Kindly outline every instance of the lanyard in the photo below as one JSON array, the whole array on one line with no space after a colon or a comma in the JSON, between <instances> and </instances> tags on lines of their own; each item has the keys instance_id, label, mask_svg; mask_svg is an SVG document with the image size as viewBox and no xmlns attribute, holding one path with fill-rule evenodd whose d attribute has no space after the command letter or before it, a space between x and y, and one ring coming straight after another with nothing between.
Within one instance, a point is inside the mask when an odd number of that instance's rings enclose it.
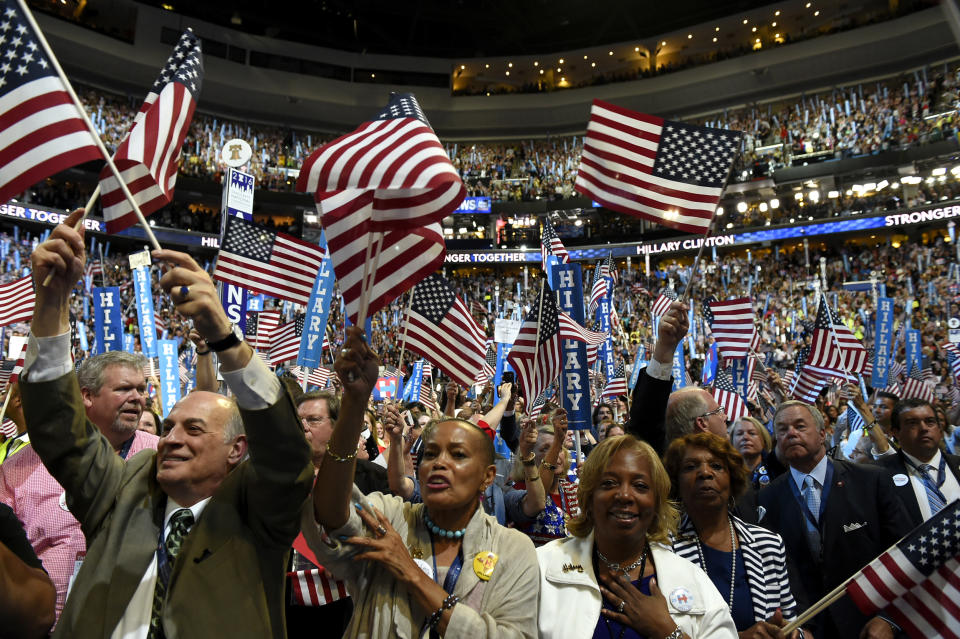
<instances>
[{"instance_id":1,"label":"lanyard","mask_svg":"<svg viewBox=\"0 0 960 639\"><path fill-rule=\"evenodd\" d=\"M130 452L134 438L135 438L136 434L134 434L124 443L118 453L121 458L125 460Z\"/></svg>"},{"instance_id":2,"label":"lanyard","mask_svg":"<svg viewBox=\"0 0 960 639\"><path fill-rule=\"evenodd\" d=\"M442 586L448 594L452 594L457 581L462 570L463 563L462 548L462 543L456 557L448 570L446 577ZM435 582L438 576L438 571L436 561L436 554L431 534L431 549Z\"/></svg>"}]
</instances>

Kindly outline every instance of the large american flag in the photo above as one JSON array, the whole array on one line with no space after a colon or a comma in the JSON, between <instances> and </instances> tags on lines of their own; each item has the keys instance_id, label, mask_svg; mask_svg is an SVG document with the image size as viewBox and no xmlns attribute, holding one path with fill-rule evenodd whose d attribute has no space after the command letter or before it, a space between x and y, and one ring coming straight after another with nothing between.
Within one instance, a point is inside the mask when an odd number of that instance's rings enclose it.
<instances>
[{"instance_id":1,"label":"large american flag","mask_svg":"<svg viewBox=\"0 0 960 639\"><path fill-rule=\"evenodd\" d=\"M315 151L303 164L296 190L314 193L325 231L334 268L351 322L358 322L361 292L369 289L367 314L371 315L386 306L423 277L439 269L444 260L445 250L440 220L456 210L467 191L412 94L393 94L386 108L353 132L339 138ZM370 265L371 281L363 286L364 265L368 259L377 266ZM380 245L380 252L368 255L368 247Z\"/></svg>"},{"instance_id":2,"label":"large american flag","mask_svg":"<svg viewBox=\"0 0 960 639\"><path fill-rule=\"evenodd\" d=\"M918 527L854 576L846 587L847 592L862 613L871 616L882 610L912 638L955 638L960 636L960 519L960 500L955 500Z\"/></svg>"},{"instance_id":3,"label":"large american flag","mask_svg":"<svg viewBox=\"0 0 960 639\"><path fill-rule=\"evenodd\" d=\"M35 294L31 275L0 286L0 326L6 326L14 323L31 321L35 304Z\"/></svg>"},{"instance_id":4,"label":"large american flag","mask_svg":"<svg viewBox=\"0 0 960 639\"><path fill-rule=\"evenodd\" d=\"M544 219L543 230L541 237L541 254L542 268L546 273L548 266L548 258L552 256L556 257L560 263L565 264L569 263L569 254L553 226L548 217Z\"/></svg>"},{"instance_id":5,"label":"large american flag","mask_svg":"<svg viewBox=\"0 0 960 639\"><path fill-rule=\"evenodd\" d=\"M557 308L555 296L548 286L544 285L528 316L524 321L507 359L515 372L527 398L537 398L559 375L562 368L562 340L569 339L588 343L599 344L606 340L607 334L590 331L581 326L567 314Z\"/></svg>"},{"instance_id":6,"label":"large american flag","mask_svg":"<svg viewBox=\"0 0 960 639\"><path fill-rule=\"evenodd\" d=\"M281 311L261 311L257 312L248 312L246 317L245 332L245 339L251 347L257 350L269 350L270 346L270 340L273 333L279 325L281 315Z\"/></svg>"},{"instance_id":7,"label":"large american flag","mask_svg":"<svg viewBox=\"0 0 960 639\"><path fill-rule=\"evenodd\" d=\"M237 217L228 216L222 244L218 254L213 275L215 279L274 297L303 305L307 305L325 253L320 247L282 233L272 231Z\"/></svg>"},{"instance_id":8,"label":"large american flag","mask_svg":"<svg viewBox=\"0 0 960 639\"><path fill-rule=\"evenodd\" d=\"M129 190L144 215L149 215L169 203L172 199L184 138L190 126L202 83L204 74L200 39L188 28L181 36L174 50L152 86L133 122L131 129L114 154L114 162ZM137 223L138 218L109 167L104 167L99 176L104 219L108 233L116 233Z\"/></svg>"},{"instance_id":9,"label":"large american flag","mask_svg":"<svg viewBox=\"0 0 960 639\"><path fill-rule=\"evenodd\" d=\"M679 230L704 234L708 231L734 158L741 146L741 132L690 125L632 111L594 99L575 186L576 190L611 209L650 220Z\"/></svg>"},{"instance_id":10,"label":"large american flag","mask_svg":"<svg viewBox=\"0 0 960 639\"><path fill-rule=\"evenodd\" d=\"M866 365L868 357L868 352L861 342L854 334L827 305L825 295L821 295L812 337L810 353L805 368L823 375L855 375L862 372ZM855 376L851 381L857 382Z\"/></svg>"},{"instance_id":11,"label":"large american flag","mask_svg":"<svg viewBox=\"0 0 960 639\"><path fill-rule=\"evenodd\" d=\"M294 321L284 324L275 329L270 337L269 364L274 366L297 357L299 351L305 320L305 314L299 314Z\"/></svg>"},{"instance_id":12,"label":"large american flag","mask_svg":"<svg viewBox=\"0 0 960 639\"><path fill-rule=\"evenodd\" d=\"M713 336L722 357L728 359L748 357L756 332L752 300L748 297L719 301L714 299L705 301L703 307L704 315L707 319Z\"/></svg>"},{"instance_id":13,"label":"large american flag","mask_svg":"<svg viewBox=\"0 0 960 639\"><path fill-rule=\"evenodd\" d=\"M2 4L4 13L0 23L0 42L4 55L0 69L0 136L2 140L0 158L0 203L4 203L30 186L67 168L103 157L78 108L72 100L64 83L58 75L16 0L8 0Z\"/></svg>"},{"instance_id":14,"label":"large american flag","mask_svg":"<svg viewBox=\"0 0 960 639\"><path fill-rule=\"evenodd\" d=\"M486 348L486 335L470 315L466 307L441 275L432 274L417 284L413 290L413 298L405 318L406 345L410 350L421 355L439 368L461 386L469 387L483 370Z\"/></svg>"},{"instance_id":15,"label":"large american flag","mask_svg":"<svg viewBox=\"0 0 960 639\"><path fill-rule=\"evenodd\" d=\"M719 368L716 374L712 393L718 405L722 407L726 416L729 421L733 421L750 414L746 403L743 397L741 397L734 386L731 372L725 368Z\"/></svg>"}]
</instances>

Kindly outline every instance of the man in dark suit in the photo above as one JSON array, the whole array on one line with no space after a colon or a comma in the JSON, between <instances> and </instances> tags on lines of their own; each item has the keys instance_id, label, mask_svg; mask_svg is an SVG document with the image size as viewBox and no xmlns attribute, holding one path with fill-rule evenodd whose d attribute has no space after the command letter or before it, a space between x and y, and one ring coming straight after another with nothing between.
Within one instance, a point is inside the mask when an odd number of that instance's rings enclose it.
<instances>
[{"instance_id":1,"label":"man in dark suit","mask_svg":"<svg viewBox=\"0 0 960 639\"><path fill-rule=\"evenodd\" d=\"M894 454L883 456L876 463L891 472L896 490L910 517L913 527L918 526L949 503L960 497L960 456L944 454L940 449L943 434L932 406L925 400L913 398L900 401L895 405L890 418L891 431L902 447Z\"/></svg>"},{"instance_id":2,"label":"man in dark suit","mask_svg":"<svg viewBox=\"0 0 960 639\"><path fill-rule=\"evenodd\" d=\"M31 441L46 467L64 488L70 510L82 524L89 548L53 636L85 639L116 636L155 639L205 639L209 637L284 638L283 589L286 558L299 528L299 513L310 491L312 472L307 445L291 398L226 317L211 279L187 254L154 250L153 257L171 266L159 283L220 358L221 372L237 401L209 392L193 392L177 403L165 419L157 451L143 451L124 462L86 416L70 356L69 298L85 267L83 237L73 228L83 209L73 212L31 255L36 301L21 388Z\"/></svg>"},{"instance_id":3,"label":"man in dark suit","mask_svg":"<svg viewBox=\"0 0 960 639\"><path fill-rule=\"evenodd\" d=\"M658 338L647 366L640 371L636 385L633 391L630 418L627 428L628 432L648 443L662 456L667 447L665 421L668 400L672 390L672 363L677 346L686 334L689 327L688 320L688 305L674 300L659 323Z\"/></svg>"},{"instance_id":4,"label":"man in dark suit","mask_svg":"<svg viewBox=\"0 0 960 639\"><path fill-rule=\"evenodd\" d=\"M911 529L908 516L896 495L891 477L883 470L830 459L826 456L824 419L815 407L799 401L786 401L779 406L774 417L774 429L782 459L789 465L789 470L760 492L759 501L765 512L759 523L782 536L787 551L792 583L801 609L807 608L878 556ZM816 639L893 638L896 628L881 617L868 618L861 614L849 598L843 597L813 619Z\"/></svg>"}]
</instances>

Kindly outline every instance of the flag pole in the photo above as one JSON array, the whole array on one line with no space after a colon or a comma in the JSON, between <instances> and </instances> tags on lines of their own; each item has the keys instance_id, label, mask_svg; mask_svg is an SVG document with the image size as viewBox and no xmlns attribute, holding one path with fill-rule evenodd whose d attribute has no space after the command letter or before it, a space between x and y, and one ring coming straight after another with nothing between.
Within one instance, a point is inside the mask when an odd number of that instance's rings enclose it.
<instances>
[{"instance_id":1,"label":"flag pole","mask_svg":"<svg viewBox=\"0 0 960 639\"><path fill-rule=\"evenodd\" d=\"M98 182L98 184L85 205L83 214L77 221L74 227L75 230L79 230L83 226L84 220L88 212L93 206L99 196L101 187ZM50 271L42 283L42 286L45 287L49 285L54 275L54 271ZM102 253L101 256L101 269L103 269L102 258Z\"/></svg>"},{"instance_id":2,"label":"flag pole","mask_svg":"<svg viewBox=\"0 0 960 639\"><path fill-rule=\"evenodd\" d=\"M362 328L366 320L371 290L375 283L378 262L383 240L383 233L379 232L376 247L372 260L372 269L371 267L370 244L368 244L361 290L360 308L358 310L358 320L357 324Z\"/></svg>"},{"instance_id":3,"label":"flag pole","mask_svg":"<svg viewBox=\"0 0 960 639\"><path fill-rule=\"evenodd\" d=\"M537 363L539 347L539 342L540 330L542 322L542 310L544 295L544 289L546 278L544 278L541 283L541 287L538 302L538 317L537 328L534 346L533 371L533 379L536 380L537 376ZM535 402L536 400L536 396L530 401Z\"/></svg>"},{"instance_id":4,"label":"flag pole","mask_svg":"<svg viewBox=\"0 0 960 639\"><path fill-rule=\"evenodd\" d=\"M402 336L400 353L398 363L397 369L402 372L403 368L403 361L405 350L405 346L409 321L409 315L412 305L416 284L410 289L410 295L407 307L406 320L404 327Z\"/></svg>"},{"instance_id":5,"label":"flag pole","mask_svg":"<svg viewBox=\"0 0 960 639\"><path fill-rule=\"evenodd\" d=\"M124 195L130 204L152 247L157 251L161 248L143 214L116 166L111 155L106 148L58 61L44 35L29 9L23 0L17 0L18 4L36 35L73 102L111 170L113 177L117 180Z\"/></svg>"},{"instance_id":6,"label":"flag pole","mask_svg":"<svg viewBox=\"0 0 960 639\"><path fill-rule=\"evenodd\" d=\"M10 388L10 384L8 382L7 387L7 392L3 404L1 409L0 407L0 422L2 422L4 418L12 392L12 388Z\"/></svg>"}]
</instances>

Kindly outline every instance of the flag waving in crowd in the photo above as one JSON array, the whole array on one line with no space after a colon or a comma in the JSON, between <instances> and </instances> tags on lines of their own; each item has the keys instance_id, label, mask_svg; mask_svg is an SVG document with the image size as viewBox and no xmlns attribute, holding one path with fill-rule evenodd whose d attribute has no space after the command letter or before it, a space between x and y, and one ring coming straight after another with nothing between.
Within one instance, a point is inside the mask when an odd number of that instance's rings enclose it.
<instances>
[{"instance_id":1,"label":"flag waving in crowd","mask_svg":"<svg viewBox=\"0 0 960 639\"><path fill-rule=\"evenodd\" d=\"M133 126L115 153L113 160L144 215L149 215L171 202L180 161L181 147L190 126L203 80L203 65L200 39L189 29L182 34L178 43L151 88L134 120ZM100 172L100 184L104 218L109 233L116 233L137 223L137 218L110 169L106 167Z\"/></svg>"},{"instance_id":2,"label":"flag waving in crowd","mask_svg":"<svg viewBox=\"0 0 960 639\"><path fill-rule=\"evenodd\" d=\"M710 325L713 336L722 357L728 359L741 358L749 356L756 332L752 302L751 298L739 298L725 301L709 300L705 301L703 307L704 314Z\"/></svg>"},{"instance_id":3,"label":"flag waving in crowd","mask_svg":"<svg viewBox=\"0 0 960 639\"><path fill-rule=\"evenodd\" d=\"M541 237L541 260L542 268L545 272L549 272L549 258L553 257L558 262L564 264L569 263L569 255L548 216L544 221Z\"/></svg>"}]
</instances>

